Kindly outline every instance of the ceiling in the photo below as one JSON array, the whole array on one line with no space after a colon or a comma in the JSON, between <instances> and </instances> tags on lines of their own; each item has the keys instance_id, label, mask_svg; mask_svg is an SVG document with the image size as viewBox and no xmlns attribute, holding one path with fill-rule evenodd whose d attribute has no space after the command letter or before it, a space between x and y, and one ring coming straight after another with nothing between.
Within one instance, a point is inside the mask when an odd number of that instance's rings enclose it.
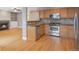
<instances>
[{"instance_id":1,"label":"ceiling","mask_svg":"<svg viewBox=\"0 0 79 59\"><path fill-rule=\"evenodd\" d=\"M29 7L27 8L33 11L37 10L41 10L52 9L54 7ZM12 9L17 8L15 7L0 7L0 10L10 11L13 12L14 10ZM22 10L22 8L21 7L17 7L19 9Z\"/></svg>"},{"instance_id":2,"label":"ceiling","mask_svg":"<svg viewBox=\"0 0 79 59\"><path fill-rule=\"evenodd\" d=\"M42 10L51 9L51 7L28 7L29 10L33 11L38 10Z\"/></svg>"},{"instance_id":3,"label":"ceiling","mask_svg":"<svg viewBox=\"0 0 79 59\"><path fill-rule=\"evenodd\" d=\"M50 9L61 8L59 7L28 7L28 9L32 11L39 10L45 10ZM15 12L14 9L15 8L19 8L17 9L22 10L22 8L20 7L0 7L0 10L10 11L11 12Z\"/></svg>"},{"instance_id":4,"label":"ceiling","mask_svg":"<svg viewBox=\"0 0 79 59\"><path fill-rule=\"evenodd\" d=\"M53 9L57 7L39 7L39 10L42 10Z\"/></svg>"},{"instance_id":5,"label":"ceiling","mask_svg":"<svg viewBox=\"0 0 79 59\"><path fill-rule=\"evenodd\" d=\"M9 12L14 12L14 8L15 8L17 7L0 7L0 10L11 11ZM21 9L23 8L19 8L18 6L18 9L22 10Z\"/></svg>"},{"instance_id":6,"label":"ceiling","mask_svg":"<svg viewBox=\"0 0 79 59\"><path fill-rule=\"evenodd\" d=\"M63 7L29 7L27 8L32 11L39 10L43 10L52 9L61 8L65 8Z\"/></svg>"}]
</instances>

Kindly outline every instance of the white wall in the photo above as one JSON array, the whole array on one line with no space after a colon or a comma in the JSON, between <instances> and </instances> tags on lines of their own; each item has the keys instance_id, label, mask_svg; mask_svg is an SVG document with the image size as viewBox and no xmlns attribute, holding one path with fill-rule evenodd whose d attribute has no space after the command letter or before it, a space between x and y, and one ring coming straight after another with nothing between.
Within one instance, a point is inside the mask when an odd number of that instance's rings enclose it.
<instances>
[{"instance_id":1,"label":"white wall","mask_svg":"<svg viewBox=\"0 0 79 59\"><path fill-rule=\"evenodd\" d=\"M0 20L11 20L11 17L10 12L6 11L0 10Z\"/></svg>"},{"instance_id":2,"label":"white wall","mask_svg":"<svg viewBox=\"0 0 79 59\"><path fill-rule=\"evenodd\" d=\"M0 20L10 20L10 28L9 26L10 29L14 28L18 28L19 27L18 22L22 23L19 21L15 21L11 21L11 12L3 10L0 10ZM18 20L20 19L20 15L18 18Z\"/></svg>"},{"instance_id":3,"label":"white wall","mask_svg":"<svg viewBox=\"0 0 79 59\"><path fill-rule=\"evenodd\" d=\"M22 28L22 13L18 13L17 16L18 24L19 28Z\"/></svg>"}]
</instances>

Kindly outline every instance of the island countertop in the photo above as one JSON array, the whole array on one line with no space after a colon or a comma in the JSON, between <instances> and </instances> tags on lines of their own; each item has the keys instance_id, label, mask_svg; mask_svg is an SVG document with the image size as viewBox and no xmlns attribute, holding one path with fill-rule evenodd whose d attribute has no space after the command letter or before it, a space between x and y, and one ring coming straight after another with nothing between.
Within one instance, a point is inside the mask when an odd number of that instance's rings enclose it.
<instances>
[{"instance_id":1,"label":"island countertop","mask_svg":"<svg viewBox=\"0 0 79 59\"><path fill-rule=\"evenodd\" d=\"M37 27L45 23L39 22L27 22L28 27L29 26L33 26Z\"/></svg>"}]
</instances>

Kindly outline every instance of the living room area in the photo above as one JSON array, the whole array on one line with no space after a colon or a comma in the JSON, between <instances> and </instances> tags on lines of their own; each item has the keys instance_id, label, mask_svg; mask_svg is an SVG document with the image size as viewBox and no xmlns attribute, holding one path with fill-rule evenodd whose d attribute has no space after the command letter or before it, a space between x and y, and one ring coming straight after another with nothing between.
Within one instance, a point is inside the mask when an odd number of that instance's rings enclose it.
<instances>
[{"instance_id":1,"label":"living room area","mask_svg":"<svg viewBox=\"0 0 79 59\"><path fill-rule=\"evenodd\" d=\"M17 7L19 8L13 7L0 7L0 51L6 51L4 50L11 51L9 50L14 51L18 50L19 44L23 43L22 42L21 39L22 41L22 8ZM20 44L20 46L21 46L21 45Z\"/></svg>"}]
</instances>

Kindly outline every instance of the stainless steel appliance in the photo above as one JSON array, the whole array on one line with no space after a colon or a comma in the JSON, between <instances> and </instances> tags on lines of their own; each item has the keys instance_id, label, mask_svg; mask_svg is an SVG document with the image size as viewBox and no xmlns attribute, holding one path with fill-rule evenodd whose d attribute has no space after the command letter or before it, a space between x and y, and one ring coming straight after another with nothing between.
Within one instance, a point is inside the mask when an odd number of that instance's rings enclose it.
<instances>
[{"instance_id":1,"label":"stainless steel appliance","mask_svg":"<svg viewBox=\"0 0 79 59\"><path fill-rule=\"evenodd\" d=\"M74 19L74 25L75 37L75 48L79 50L79 16L76 12L75 14Z\"/></svg>"},{"instance_id":2,"label":"stainless steel appliance","mask_svg":"<svg viewBox=\"0 0 79 59\"><path fill-rule=\"evenodd\" d=\"M58 13L53 13L55 14L51 14L50 17L51 18L54 20L56 20L60 19L60 14Z\"/></svg>"},{"instance_id":3,"label":"stainless steel appliance","mask_svg":"<svg viewBox=\"0 0 79 59\"><path fill-rule=\"evenodd\" d=\"M49 30L50 35L57 36L59 36L60 28L58 25L52 25L54 26L50 26L50 32Z\"/></svg>"},{"instance_id":4,"label":"stainless steel appliance","mask_svg":"<svg viewBox=\"0 0 79 59\"><path fill-rule=\"evenodd\" d=\"M49 25L50 29L49 30L49 34L55 36L60 36L59 31L60 33L60 28L58 20L59 22L60 20L60 14L59 13L55 13L51 15L50 14L50 19L51 17L52 21Z\"/></svg>"}]
</instances>

